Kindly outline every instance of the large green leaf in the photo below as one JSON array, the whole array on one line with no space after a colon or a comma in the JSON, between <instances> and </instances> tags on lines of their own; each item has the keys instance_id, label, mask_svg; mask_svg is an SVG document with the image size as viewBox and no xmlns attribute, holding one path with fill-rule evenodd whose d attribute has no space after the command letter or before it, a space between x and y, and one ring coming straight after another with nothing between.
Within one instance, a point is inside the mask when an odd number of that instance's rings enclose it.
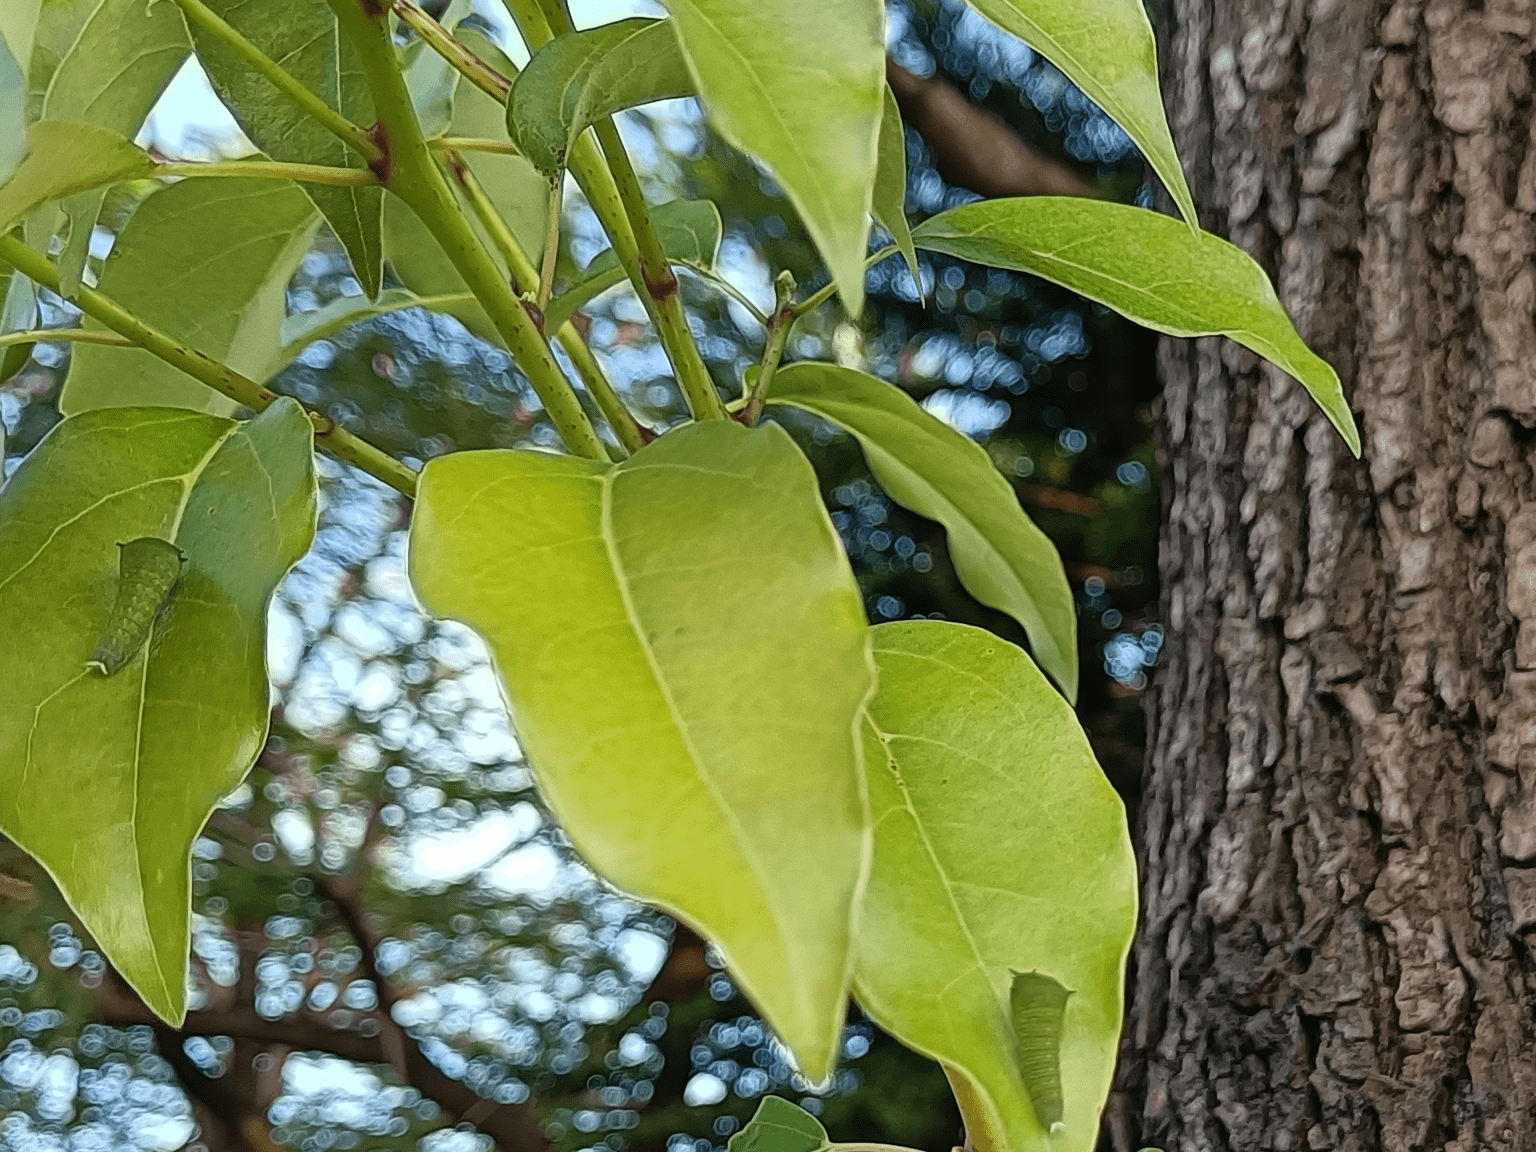
<instances>
[{"instance_id":1,"label":"large green leaf","mask_svg":"<svg viewBox=\"0 0 1536 1152\"><path fill-rule=\"evenodd\" d=\"M709 120L725 139L765 163L793 203L829 267L850 314L862 311L866 249L877 163L877 143L884 99L884 7L880 0L842 0L833 4L812 4L797 0L665 0Z\"/></svg>"},{"instance_id":2,"label":"large green leaf","mask_svg":"<svg viewBox=\"0 0 1536 1152\"><path fill-rule=\"evenodd\" d=\"M968 1145L980 1152L1087 1152L1096 1144L1099 1115L1110 1085L1120 1032L1124 963L1137 916L1135 867L1123 806L1102 774L1071 711L1021 650L981 630L945 622L920 620L874 628L880 689L870 706L865 745L871 805L876 825L875 859L857 930L856 998L878 1024L907 1045L942 1062L967 1121ZM1010 998L1016 972L1046 975L1069 990L1059 1056L1064 1090L1064 1128L1051 1134L1037 1118L1021 1073Z\"/></svg>"},{"instance_id":3,"label":"large green leaf","mask_svg":"<svg viewBox=\"0 0 1536 1152\"><path fill-rule=\"evenodd\" d=\"M692 82L670 21L634 18L556 37L537 52L515 82L507 108L507 130L522 152L543 172L552 175L564 170L566 156L582 132L602 117L632 106L693 93Z\"/></svg>"},{"instance_id":4,"label":"large green leaf","mask_svg":"<svg viewBox=\"0 0 1536 1152\"><path fill-rule=\"evenodd\" d=\"M1123 128L1164 183L1190 227L1198 226L1196 213L1164 112L1159 84L1155 39L1142 0L968 0L978 11L1043 54Z\"/></svg>"},{"instance_id":5,"label":"large green leaf","mask_svg":"<svg viewBox=\"0 0 1536 1152\"><path fill-rule=\"evenodd\" d=\"M372 98L351 43L341 31L331 8L318 0L204 0L210 8L299 81L352 122L365 127L375 123ZM217 37L195 22L192 28L197 53L217 93L255 145L276 161L359 168L365 164L357 153L298 108ZM368 297L378 295L382 277L381 215L384 190L378 186L348 187L303 185L347 251L357 277Z\"/></svg>"},{"instance_id":6,"label":"large green leaf","mask_svg":"<svg viewBox=\"0 0 1536 1152\"><path fill-rule=\"evenodd\" d=\"M875 220L891 234L907 264L917 292L922 294L922 282L915 249L905 210L907 170L904 126L899 108L890 87L886 85L884 91L884 108L880 129L877 172L873 191L872 210Z\"/></svg>"},{"instance_id":7,"label":"large green leaf","mask_svg":"<svg viewBox=\"0 0 1536 1152\"><path fill-rule=\"evenodd\" d=\"M190 903L189 849L210 811L245 775L266 738L270 699L264 663L267 601L276 583L309 547L316 519L310 423L298 406L285 399L248 424L178 409L111 409L66 419L51 432L0 493L0 684L0 830L42 862L110 960L158 1015L177 1024L184 1015ZM187 557L184 572L147 645L110 677L85 668L115 604L120 543L148 535L172 541Z\"/></svg>"},{"instance_id":8,"label":"large green leaf","mask_svg":"<svg viewBox=\"0 0 1536 1152\"><path fill-rule=\"evenodd\" d=\"M900 388L861 372L824 362L798 362L778 371L771 384L768 403L793 405L826 419L857 437L873 473L891 497L904 506L945 525L955 569L966 589L983 603L1010 614L1025 628L1039 664L1059 683L1069 699L1075 699L1078 682L1075 603L1059 555L1050 540L1023 512L1012 489L979 445L925 411Z\"/></svg>"},{"instance_id":9,"label":"large green leaf","mask_svg":"<svg viewBox=\"0 0 1536 1152\"><path fill-rule=\"evenodd\" d=\"M806 462L781 429L713 421L672 431L619 465L520 451L456 453L431 461L422 475L409 541L412 583L429 609L473 626L489 643L523 745L549 803L584 859L615 884L682 917L720 945L734 975L813 1079L828 1074L838 1049L850 960L850 922L867 859L868 829L855 722L873 681L859 593Z\"/></svg>"},{"instance_id":10,"label":"large green leaf","mask_svg":"<svg viewBox=\"0 0 1536 1152\"><path fill-rule=\"evenodd\" d=\"M712 202L704 200L675 200L652 209L653 219L663 250L671 263L687 266L706 274L713 274L722 234L722 222L717 208ZM611 247L593 259L576 285L552 300L545 311L546 329L554 333L579 309L600 293L626 280L626 274Z\"/></svg>"},{"instance_id":11,"label":"large green leaf","mask_svg":"<svg viewBox=\"0 0 1536 1152\"><path fill-rule=\"evenodd\" d=\"M152 175L156 165L149 155L119 134L85 123L44 120L32 126L27 135L28 153L13 176L0 187L0 232L7 232L38 206L102 185Z\"/></svg>"},{"instance_id":12,"label":"large green leaf","mask_svg":"<svg viewBox=\"0 0 1536 1152\"><path fill-rule=\"evenodd\" d=\"M51 73L42 108L42 118L88 122L132 139L137 133L152 106L189 53L191 46L181 12L173 3L148 3L143 0L99 0L81 25L76 36Z\"/></svg>"},{"instance_id":13,"label":"large green leaf","mask_svg":"<svg viewBox=\"0 0 1536 1152\"><path fill-rule=\"evenodd\" d=\"M1301 339L1261 267L1243 250L1207 232L1193 233L1176 220L1139 208L1070 197L1039 196L985 201L956 208L924 221L913 233L918 246L980 263L1030 272L1070 288L1160 332L1178 336L1225 335L1261 355L1301 381L1358 457L1360 437L1335 371Z\"/></svg>"},{"instance_id":14,"label":"large green leaf","mask_svg":"<svg viewBox=\"0 0 1536 1152\"><path fill-rule=\"evenodd\" d=\"M120 234L102 272L100 290L150 324L256 380L266 379L277 354L288 281L308 248L316 225L316 212L306 196L291 184L259 179L188 179L155 193L142 204ZM123 405L164 404L227 415L236 411L234 403L143 350L84 344L77 346L60 403L66 413Z\"/></svg>"},{"instance_id":15,"label":"large green leaf","mask_svg":"<svg viewBox=\"0 0 1536 1152\"><path fill-rule=\"evenodd\" d=\"M27 98L27 74L40 8L40 0L12 0L0 8L0 183L10 179L26 152Z\"/></svg>"}]
</instances>

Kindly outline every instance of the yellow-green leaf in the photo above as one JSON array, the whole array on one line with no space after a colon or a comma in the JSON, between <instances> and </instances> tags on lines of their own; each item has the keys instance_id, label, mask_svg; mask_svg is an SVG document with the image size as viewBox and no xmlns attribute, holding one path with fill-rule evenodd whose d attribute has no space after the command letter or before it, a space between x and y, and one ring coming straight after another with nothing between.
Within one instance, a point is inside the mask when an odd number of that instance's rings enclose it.
<instances>
[{"instance_id":1,"label":"yellow-green leaf","mask_svg":"<svg viewBox=\"0 0 1536 1152\"><path fill-rule=\"evenodd\" d=\"M1245 251L1207 232L1192 232L1178 221L1144 209L1077 198L1042 196L985 201L956 208L924 221L913 233L918 246L980 263L1030 272L1065 286L1155 330L1177 336L1224 335L1253 350L1302 382L1357 456L1360 451L1359 435L1335 370L1308 347L1295 328L1262 268Z\"/></svg>"},{"instance_id":2,"label":"yellow-green leaf","mask_svg":"<svg viewBox=\"0 0 1536 1152\"><path fill-rule=\"evenodd\" d=\"M148 323L254 379L265 380L278 355L287 284L312 239L317 222L315 208L294 185L269 179L188 179L156 192L140 206L118 237L100 278L101 291ZM59 402L66 414L121 405L170 404L228 416L236 410L234 403L144 350L81 343L75 348L69 376Z\"/></svg>"},{"instance_id":3,"label":"yellow-green leaf","mask_svg":"<svg viewBox=\"0 0 1536 1152\"><path fill-rule=\"evenodd\" d=\"M1050 540L1024 513L1013 491L981 446L925 411L900 388L861 372L822 362L799 362L780 370L772 381L768 403L790 405L809 411L855 435L874 474L893 500L944 525L956 571L967 590L984 604L1010 614L1026 629L1038 663L1059 683L1069 700L1075 699L1078 683L1075 604L1059 555Z\"/></svg>"},{"instance_id":4,"label":"yellow-green leaf","mask_svg":"<svg viewBox=\"0 0 1536 1152\"><path fill-rule=\"evenodd\" d=\"M1072 712L1020 649L980 630L937 620L884 625L874 630L880 689L869 707L865 746L872 815L876 825L875 859L858 926L855 996L877 1023L905 1044L940 1061L950 1079L967 1124L968 1144L979 1152L1089 1152L1097 1141L1099 1116L1110 1085L1120 1033L1124 963L1136 920L1136 873L1123 806L1097 765ZM1046 975L1068 991L1059 1049L1064 1126L1052 1134L1031 1103L1015 1038L1012 986L1018 971Z\"/></svg>"},{"instance_id":5,"label":"yellow-green leaf","mask_svg":"<svg viewBox=\"0 0 1536 1152\"><path fill-rule=\"evenodd\" d=\"M765 163L793 203L831 271L850 315L862 310L865 260L884 95L884 7L880 0L844 0L831 4L813 4L798 0L665 0L709 121L726 140Z\"/></svg>"},{"instance_id":6,"label":"yellow-green leaf","mask_svg":"<svg viewBox=\"0 0 1536 1152\"><path fill-rule=\"evenodd\" d=\"M875 220L891 234L907 264L917 291L922 293L922 282L915 249L905 211L906 189L906 155L904 127L899 107L890 88L887 84L884 89L884 108L880 128L877 175L873 191L872 210Z\"/></svg>"},{"instance_id":7,"label":"yellow-green leaf","mask_svg":"<svg viewBox=\"0 0 1536 1152\"><path fill-rule=\"evenodd\" d=\"M1198 219L1163 108L1159 83L1155 39L1142 0L967 0L982 14L1039 51L1122 127L1164 183L1190 228L1198 227Z\"/></svg>"},{"instance_id":8,"label":"yellow-green leaf","mask_svg":"<svg viewBox=\"0 0 1536 1152\"><path fill-rule=\"evenodd\" d=\"M0 492L0 684L0 831L40 860L112 963L162 1018L178 1024L184 1015L190 908L190 849L210 810L243 778L266 739L270 699L264 663L267 602L276 583L309 547L316 521L311 426L298 405L284 399L247 424L180 409L115 408L66 419L51 432ZM187 556L186 567L149 637L112 676L86 668L113 608L119 578L119 542L148 536L169 540Z\"/></svg>"},{"instance_id":9,"label":"yellow-green leaf","mask_svg":"<svg viewBox=\"0 0 1536 1152\"><path fill-rule=\"evenodd\" d=\"M523 451L457 453L433 460L422 475L410 536L410 578L428 609L474 627L489 643L519 736L551 808L585 860L614 884L683 918L719 945L734 976L813 1079L829 1072L838 1049L850 961L851 921L870 843L855 722L873 681L859 593L806 462L783 431L718 421L678 428L617 466Z\"/></svg>"},{"instance_id":10,"label":"yellow-green leaf","mask_svg":"<svg viewBox=\"0 0 1536 1152\"><path fill-rule=\"evenodd\" d=\"M0 232L7 232L37 207L108 183L149 176L155 171L155 161L122 135L84 123L44 120L33 125L27 133L28 153L10 179L0 186Z\"/></svg>"}]
</instances>

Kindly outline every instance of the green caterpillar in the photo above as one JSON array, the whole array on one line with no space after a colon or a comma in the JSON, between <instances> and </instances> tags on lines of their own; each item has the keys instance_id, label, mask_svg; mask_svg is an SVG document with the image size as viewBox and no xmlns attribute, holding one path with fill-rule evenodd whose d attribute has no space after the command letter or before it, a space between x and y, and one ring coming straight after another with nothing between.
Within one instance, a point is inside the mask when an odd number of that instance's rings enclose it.
<instances>
[{"instance_id":1,"label":"green caterpillar","mask_svg":"<svg viewBox=\"0 0 1536 1152\"><path fill-rule=\"evenodd\" d=\"M185 556L173 543L154 537L144 537L120 544L120 567L116 598L100 638L85 667L110 677L132 659L147 641L156 618L169 599L180 577Z\"/></svg>"},{"instance_id":2,"label":"green caterpillar","mask_svg":"<svg viewBox=\"0 0 1536 1152\"><path fill-rule=\"evenodd\" d=\"M1072 992L1050 977L1035 971L1024 973L1014 972L1010 1000L1021 1076L1038 1119L1048 1130L1063 1122L1064 1102L1060 1062L1060 1048L1065 1007Z\"/></svg>"}]
</instances>

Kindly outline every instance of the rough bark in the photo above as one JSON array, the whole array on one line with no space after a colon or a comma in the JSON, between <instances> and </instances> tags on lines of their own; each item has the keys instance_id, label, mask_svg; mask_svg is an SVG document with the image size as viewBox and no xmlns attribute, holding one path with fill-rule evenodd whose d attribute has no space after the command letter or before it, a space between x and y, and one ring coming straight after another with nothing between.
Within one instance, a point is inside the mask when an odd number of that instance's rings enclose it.
<instances>
[{"instance_id":1,"label":"rough bark","mask_svg":"<svg viewBox=\"0 0 1536 1152\"><path fill-rule=\"evenodd\" d=\"M1149 754L1138 826L1144 907L1121 1073L1107 1128L1116 1149L1536 1149L1536 998L1526 932L1536 927L1536 348L1532 212L1536 210L1536 154L1530 88L1536 7L1531 1L1172 0L1164 72L1176 135L1207 227L1231 237L1267 265L1301 330L1338 368L1364 428L1365 461L1354 462L1296 383L1227 342L1167 342L1162 350L1165 511L1162 568L1168 646L1150 698Z\"/></svg>"}]
</instances>

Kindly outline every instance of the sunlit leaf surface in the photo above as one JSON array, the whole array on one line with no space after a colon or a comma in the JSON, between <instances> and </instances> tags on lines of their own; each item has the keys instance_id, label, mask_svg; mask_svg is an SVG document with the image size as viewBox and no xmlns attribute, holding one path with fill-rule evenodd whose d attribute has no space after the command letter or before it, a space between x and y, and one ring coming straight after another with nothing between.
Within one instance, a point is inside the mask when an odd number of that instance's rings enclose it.
<instances>
[{"instance_id":1,"label":"sunlit leaf surface","mask_svg":"<svg viewBox=\"0 0 1536 1152\"><path fill-rule=\"evenodd\" d=\"M665 0L711 125L728 141L765 163L795 206L830 269L849 312L856 316L863 307L865 258L884 98L884 11L880 0L848 0L819 6L794 0Z\"/></svg>"},{"instance_id":2,"label":"sunlit leaf surface","mask_svg":"<svg viewBox=\"0 0 1536 1152\"><path fill-rule=\"evenodd\" d=\"M1245 251L1207 232L1192 233L1178 221L1141 208L1070 197L1039 196L993 200L958 207L923 222L913 233L918 246L984 264L1030 272L1074 290L1160 332L1178 336L1224 335L1260 354L1302 382L1358 457L1359 435L1335 370L1308 347L1296 330L1262 268Z\"/></svg>"},{"instance_id":3,"label":"sunlit leaf surface","mask_svg":"<svg viewBox=\"0 0 1536 1152\"><path fill-rule=\"evenodd\" d=\"M1099 1113L1109 1088L1120 1033L1124 963L1136 919L1136 876L1123 806L1098 767L1071 709L1020 650L981 630L946 622L920 620L874 628L880 688L870 707L865 746L872 811L876 826L875 862L859 922L855 995L881 1027L944 1065L965 1115L970 1146L984 1152L1088 1152L1097 1142ZM1016 971L1047 974L1069 990L1060 1054L1065 1128L1049 1134L1032 1106L1019 1065L1010 998Z\"/></svg>"},{"instance_id":4,"label":"sunlit leaf surface","mask_svg":"<svg viewBox=\"0 0 1536 1152\"><path fill-rule=\"evenodd\" d=\"M1140 0L968 0L977 10L1042 53L1122 127L1161 178L1189 226L1199 223L1162 105L1153 30Z\"/></svg>"},{"instance_id":5,"label":"sunlit leaf surface","mask_svg":"<svg viewBox=\"0 0 1536 1152\"><path fill-rule=\"evenodd\" d=\"M317 218L312 204L299 189L282 181L243 179L186 180L154 193L134 214L109 255L100 282L101 291L154 326L255 379L265 379L276 360L288 281L314 235ZM77 348L60 407L68 413L119 405L166 404L228 416L235 411L234 403L144 350L83 344Z\"/></svg>"},{"instance_id":6,"label":"sunlit leaf surface","mask_svg":"<svg viewBox=\"0 0 1536 1152\"><path fill-rule=\"evenodd\" d=\"M147 154L121 135L80 122L40 121L27 132L28 154L7 182L0 184L0 232L8 231L34 209L42 205L100 185L152 174L155 164Z\"/></svg>"},{"instance_id":7,"label":"sunlit leaf surface","mask_svg":"<svg viewBox=\"0 0 1536 1152\"><path fill-rule=\"evenodd\" d=\"M813 1079L828 1073L838 1048L850 960L850 922L869 844L854 720L872 684L860 598L806 462L783 431L719 421L679 428L616 467L529 452L458 453L434 460L425 469L411 530L411 581L431 611L470 624L489 642L518 731L548 801L584 859L616 885L680 915L721 946L733 973Z\"/></svg>"},{"instance_id":8,"label":"sunlit leaf surface","mask_svg":"<svg viewBox=\"0 0 1536 1152\"><path fill-rule=\"evenodd\" d=\"M266 738L269 702L264 641L268 598L279 580L309 547L316 519L311 427L299 406L284 399L247 424L170 408L116 408L79 416L59 424L0 492L0 684L0 830L42 862L116 968L163 1018L178 1022L185 1010L192 843L211 809L245 775ZM119 574L119 542L140 537L170 539L186 556L185 569L148 641L111 676L86 667L113 610Z\"/></svg>"},{"instance_id":9,"label":"sunlit leaf surface","mask_svg":"<svg viewBox=\"0 0 1536 1152\"><path fill-rule=\"evenodd\" d=\"M823 362L806 361L787 366L774 377L768 401L808 410L856 436L872 471L893 500L946 526L956 571L969 592L985 604L1009 613L1025 628L1039 663L1062 687L1069 699L1075 699L1078 681L1075 604L1059 555L1050 540L1024 513L1012 489L980 445L931 415L899 388L864 373Z\"/></svg>"}]
</instances>

